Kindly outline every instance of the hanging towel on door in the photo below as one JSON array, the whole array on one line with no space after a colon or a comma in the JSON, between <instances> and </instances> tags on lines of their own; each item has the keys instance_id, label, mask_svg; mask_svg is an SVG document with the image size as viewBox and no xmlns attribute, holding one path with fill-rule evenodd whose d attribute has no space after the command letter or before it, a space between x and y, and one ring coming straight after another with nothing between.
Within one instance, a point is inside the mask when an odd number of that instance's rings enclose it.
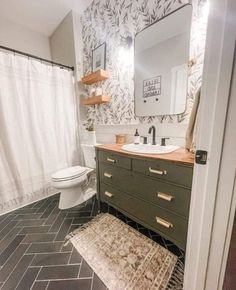
<instances>
[{"instance_id":1,"label":"hanging towel on door","mask_svg":"<svg viewBox=\"0 0 236 290\"><path fill-rule=\"evenodd\" d=\"M197 92L195 98L191 113L187 130L186 135L186 149L192 152L195 152L195 141L197 122L197 117L200 100L201 91L201 87L200 87Z\"/></svg>"}]
</instances>

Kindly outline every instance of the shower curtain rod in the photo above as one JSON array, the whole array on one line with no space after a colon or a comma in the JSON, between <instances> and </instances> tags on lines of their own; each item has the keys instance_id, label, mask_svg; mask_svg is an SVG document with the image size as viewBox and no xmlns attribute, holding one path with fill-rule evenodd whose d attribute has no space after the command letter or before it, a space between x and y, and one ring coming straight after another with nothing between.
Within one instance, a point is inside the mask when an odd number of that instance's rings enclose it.
<instances>
[{"instance_id":1,"label":"shower curtain rod","mask_svg":"<svg viewBox=\"0 0 236 290\"><path fill-rule=\"evenodd\" d=\"M34 55L30 54L20 51L7 47L3 46L0 45L0 49L2 49L13 52L14 53L22 55L28 57L36 59L43 62L50 63L52 65L59 66L60 68L64 68L74 71L74 67L67 66L62 64L58 63L42 58L38 57Z\"/></svg>"}]
</instances>

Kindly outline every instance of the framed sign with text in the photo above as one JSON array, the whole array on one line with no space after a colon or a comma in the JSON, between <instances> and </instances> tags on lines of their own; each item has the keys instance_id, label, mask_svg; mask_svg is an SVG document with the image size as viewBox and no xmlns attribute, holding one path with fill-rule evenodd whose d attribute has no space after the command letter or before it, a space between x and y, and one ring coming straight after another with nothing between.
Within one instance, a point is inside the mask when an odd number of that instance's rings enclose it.
<instances>
[{"instance_id":1,"label":"framed sign with text","mask_svg":"<svg viewBox=\"0 0 236 290\"><path fill-rule=\"evenodd\" d=\"M157 96L161 95L161 76L155 76L157 77L150 78L143 81L143 98L155 97L159 97Z\"/></svg>"}]
</instances>

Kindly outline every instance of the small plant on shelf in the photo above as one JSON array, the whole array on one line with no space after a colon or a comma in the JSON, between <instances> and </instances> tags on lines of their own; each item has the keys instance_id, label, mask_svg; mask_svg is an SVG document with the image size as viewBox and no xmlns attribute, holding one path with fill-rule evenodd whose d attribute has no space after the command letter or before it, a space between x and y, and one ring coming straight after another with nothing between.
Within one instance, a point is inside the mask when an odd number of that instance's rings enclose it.
<instances>
[{"instance_id":1,"label":"small plant on shelf","mask_svg":"<svg viewBox=\"0 0 236 290\"><path fill-rule=\"evenodd\" d=\"M94 120L89 118L90 119L86 119L88 120L83 124L85 128L85 140L86 144L88 144L95 145L96 143L96 137L94 125Z\"/></svg>"},{"instance_id":2,"label":"small plant on shelf","mask_svg":"<svg viewBox=\"0 0 236 290\"><path fill-rule=\"evenodd\" d=\"M86 130L90 132L93 131L95 131L94 124L94 120L92 119L90 117L84 125Z\"/></svg>"}]
</instances>

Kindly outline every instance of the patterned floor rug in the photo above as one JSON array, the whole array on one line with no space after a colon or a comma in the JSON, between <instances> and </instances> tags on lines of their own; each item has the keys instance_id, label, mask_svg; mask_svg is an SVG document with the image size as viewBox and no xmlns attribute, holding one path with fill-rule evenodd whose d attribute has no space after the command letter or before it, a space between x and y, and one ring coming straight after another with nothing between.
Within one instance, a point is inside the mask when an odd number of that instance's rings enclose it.
<instances>
[{"instance_id":1,"label":"patterned floor rug","mask_svg":"<svg viewBox=\"0 0 236 290\"><path fill-rule=\"evenodd\" d=\"M68 238L74 246L106 286L109 290L147 290L156 289L160 290L169 289L182 289L183 273L183 266L175 255L169 251L110 214L100 214L87 224L71 233Z\"/></svg>"}]
</instances>

